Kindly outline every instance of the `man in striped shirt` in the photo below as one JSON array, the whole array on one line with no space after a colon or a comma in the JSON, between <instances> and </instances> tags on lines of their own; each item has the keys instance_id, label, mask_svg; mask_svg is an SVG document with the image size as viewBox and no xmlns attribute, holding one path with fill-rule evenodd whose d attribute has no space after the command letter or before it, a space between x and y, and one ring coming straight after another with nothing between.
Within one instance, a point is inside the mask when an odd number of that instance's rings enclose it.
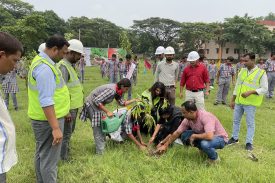
<instances>
[{"instance_id":1,"label":"man in striped shirt","mask_svg":"<svg viewBox=\"0 0 275 183\"><path fill-rule=\"evenodd\" d=\"M6 172L8 172L12 166L14 166L17 162L17 158L15 138L15 128L7 109L0 94L0 183L6 183ZM14 69L22 54L23 50L22 44L18 40L12 36L4 32L0 32L0 74L5 74Z\"/></svg>"}]
</instances>

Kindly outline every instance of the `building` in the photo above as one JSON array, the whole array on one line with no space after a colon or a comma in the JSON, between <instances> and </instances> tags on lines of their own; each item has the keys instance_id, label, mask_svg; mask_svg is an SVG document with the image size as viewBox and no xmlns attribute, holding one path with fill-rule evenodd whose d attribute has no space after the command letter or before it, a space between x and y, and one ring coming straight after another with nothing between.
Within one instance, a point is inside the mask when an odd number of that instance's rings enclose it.
<instances>
[{"instance_id":1,"label":"building","mask_svg":"<svg viewBox=\"0 0 275 183\"><path fill-rule=\"evenodd\" d=\"M205 55L207 58L208 59L219 59L219 45L213 40L212 40L203 44L201 48L205 50ZM238 59L239 53L247 53L247 50L241 50L237 49L237 46L233 43L226 42L222 49L222 59L224 59L228 57L228 56L232 56L236 59ZM258 23L263 25L269 29L271 31L275 31L275 21L263 20L262 21L258 21ZM267 51L265 55L263 57L266 59L270 57L270 51Z\"/></svg>"}]
</instances>

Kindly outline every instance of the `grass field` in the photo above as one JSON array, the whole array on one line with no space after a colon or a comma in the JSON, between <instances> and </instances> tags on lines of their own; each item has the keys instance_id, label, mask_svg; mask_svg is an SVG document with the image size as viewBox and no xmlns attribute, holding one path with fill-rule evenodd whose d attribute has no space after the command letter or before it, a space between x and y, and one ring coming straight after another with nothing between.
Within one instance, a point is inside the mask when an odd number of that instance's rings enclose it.
<instances>
[{"instance_id":1,"label":"grass field","mask_svg":"<svg viewBox=\"0 0 275 183\"><path fill-rule=\"evenodd\" d=\"M102 156L95 155L95 145L93 139L91 126L89 122L84 123L77 120L77 126L71 140L71 160L68 162L60 162L58 169L58 182L65 183L99 183L106 182L123 183L138 182L143 183L148 182L152 183L188 182L222 182L226 183L235 182L275 182L275 120L274 116L275 106L275 99L270 100L265 100L262 106L257 109L256 118L256 134L254 140L254 153L260 161L256 162L252 161L248 158L248 153L244 150L246 130L245 120L243 118L240 136L240 143L234 146L226 147L218 152L222 161L217 165L209 167L205 162L206 158L201 156L196 148L189 148L177 145L169 149L167 153L159 158L151 157L137 149L135 145L129 141L123 144L115 144L111 142L107 142L106 153ZM8 174L8 182L13 183L31 183L35 182L35 175L33 159L34 155L35 143L34 137L30 122L27 116L27 91L24 81L19 80L20 92L18 95L19 111L17 112L11 108L10 112L16 126L17 140L17 150L19 158L19 162ZM206 100L206 106L207 110L215 114L220 120L231 137L233 111L229 107L221 105L215 107L213 104L216 94L217 86ZM90 67L86 69L86 78L84 88L86 97L91 90L98 86L108 82L106 79L101 79L98 67ZM135 97L143 91L151 86L153 82L153 77L151 72L143 73L142 68L139 73L138 83L133 90L133 96ZM176 104L179 105L185 100L177 98ZM113 109L117 106L113 105L108 106ZM179 87L177 87L177 92L179 91ZM149 136L144 138L148 140Z\"/></svg>"}]
</instances>

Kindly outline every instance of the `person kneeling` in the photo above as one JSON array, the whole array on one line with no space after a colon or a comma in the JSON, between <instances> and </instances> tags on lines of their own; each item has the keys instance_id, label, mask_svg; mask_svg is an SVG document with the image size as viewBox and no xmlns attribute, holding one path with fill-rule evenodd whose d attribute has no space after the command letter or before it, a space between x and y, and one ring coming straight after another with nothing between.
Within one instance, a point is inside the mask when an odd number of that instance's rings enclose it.
<instances>
[{"instance_id":1,"label":"person kneeling","mask_svg":"<svg viewBox=\"0 0 275 183\"><path fill-rule=\"evenodd\" d=\"M220 160L216 151L216 149L222 149L226 144L228 140L228 136L225 130L218 119L212 114L206 111L202 110L198 110L194 102L192 101L187 101L182 104L182 112L185 118L182 122L178 129L172 134L170 138L165 141L161 146L157 148L157 153L164 153L168 147L174 140L180 136L181 139L185 145L191 145L196 147L206 154L208 157L209 163L214 163Z\"/></svg>"},{"instance_id":2,"label":"person kneeling","mask_svg":"<svg viewBox=\"0 0 275 183\"><path fill-rule=\"evenodd\" d=\"M140 132L140 128L139 121L143 119L144 118L143 114L139 117L136 120L132 112L132 110L128 110L125 118L121 125L121 127L115 132L108 134L110 135L112 140L120 142L122 142L128 138L132 140L138 147L141 150L145 150L147 146L143 141L142 136ZM123 113L124 112L122 108L119 112ZM137 138L138 136L138 140Z\"/></svg>"},{"instance_id":3,"label":"person kneeling","mask_svg":"<svg viewBox=\"0 0 275 183\"><path fill-rule=\"evenodd\" d=\"M154 132L152 136L149 141L149 144L152 144L154 142L155 145L161 145L162 141L166 141L164 140L167 139L177 130L183 119L184 118L180 107L172 106L167 106L167 107L159 109L160 120L158 121Z\"/></svg>"}]
</instances>

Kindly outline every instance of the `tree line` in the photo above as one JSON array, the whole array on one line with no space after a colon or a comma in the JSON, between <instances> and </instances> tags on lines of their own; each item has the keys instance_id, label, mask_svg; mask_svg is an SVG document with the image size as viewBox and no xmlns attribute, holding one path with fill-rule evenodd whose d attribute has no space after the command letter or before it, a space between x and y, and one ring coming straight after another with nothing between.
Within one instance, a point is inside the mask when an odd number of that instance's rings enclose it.
<instances>
[{"instance_id":1,"label":"tree line","mask_svg":"<svg viewBox=\"0 0 275 183\"><path fill-rule=\"evenodd\" d=\"M260 17L254 18L247 15L242 16L236 16L229 18L225 18L223 22L206 23L200 22L190 23L192 22L180 22L165 18L153 17L142 20L134 20L132 26L127 29L121 27L107 20L101 18L75 17L71 17L66 21L58 16L54 11L35 11L34 7L30 4L19 0L0 0L0 31L8 32L14 35L24 44L25 54L32 53L49 35L58 34L64 35L67 39L78 38L80 33L80 38L85 47L98 47L102 48L111 47L120 47L124 48L129 52L151 55L157 46L173 46L178 54L186 53L192 50L197 50L203 44L208 41L213 40L218 44L222 46L227 42L235 43L240 50L252 51L256 53L262 54L269 50L275 50L275 31L270 31L262 25L257 22L260 20L275 20L275 13L270 13L264 17Z\"/></svg>"}]
</instances>

